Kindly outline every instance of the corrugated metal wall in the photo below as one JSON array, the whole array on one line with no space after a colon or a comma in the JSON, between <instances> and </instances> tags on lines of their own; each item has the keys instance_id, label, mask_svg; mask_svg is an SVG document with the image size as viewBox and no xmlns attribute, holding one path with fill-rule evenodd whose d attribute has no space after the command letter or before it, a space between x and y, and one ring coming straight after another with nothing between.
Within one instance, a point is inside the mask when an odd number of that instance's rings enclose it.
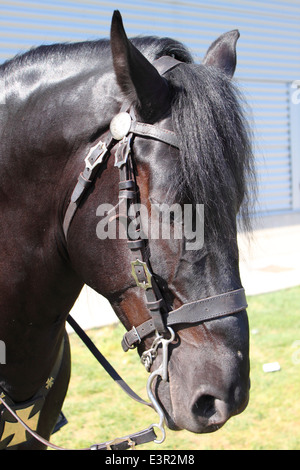
<instances>
[{"instance_id":1,"label":"corrugated metal wall","mask_svg":"<svg viewBox=\"0 0 300 470\"><path fill-rule=\"evenodd\" d=\"M259 194L259 210L263 212L286 211L300 209L298 162L300 155L299 140L294 134L298 129L290 119L296 120L300 112L300 103L296 111L291 109L291 83L296 79L300 79L300 0L269 0L259 1L244 0L176 1L167 0L153 1L136 0L120 1L83 0L6 1L0 0L0 62L35 45L66 41L74 41L99 38L108 36L112 11L117 8L122 12L127 32L131 36L141 34L152 34L173 37L187 44L198 60L202 58L209 44L219 35L228 30L238 28L242 34L238 44L238 71L236 76L240 79L253 110L258 143L257 150L257 165L260 177Z\"/></svg>"},{"instance_id":2,"label":"corrugated metal wall","mask_svg":"<svg viewBox=\"0 0 300 470\"><path fill-rule=\"evenodd\" d=\"M277 81L268 81L264 82L256 81L246 83L247 94L249 92L249 101L252 107L255 121L255 132L257 144L256 155L256 160L257 172L259 176L259 190L258 211L262 212L267 211L269 212L293 209L293 186L291 140L290 123L288 83Z\"/></svg>"}]
</instances>

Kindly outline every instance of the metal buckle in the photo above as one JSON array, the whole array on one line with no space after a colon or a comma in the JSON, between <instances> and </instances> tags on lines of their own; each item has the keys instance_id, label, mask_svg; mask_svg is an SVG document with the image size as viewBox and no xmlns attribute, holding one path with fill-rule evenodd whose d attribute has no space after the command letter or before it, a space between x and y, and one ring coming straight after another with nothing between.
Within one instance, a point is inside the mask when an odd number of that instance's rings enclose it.
<instances>
[{"instance_id":1,"label":"metal buckle","mask_svg":"<svg viewBox=\"0 0 300 470\"><path fill-rule=\"evenodd\" d=\"M139 344L140 344L142 340L135 326L134 325L132 329L134 330L134 331L137 337Z\"/></svg>"},{"instance_id":2,"label":"metal buckle","mask_svg":"<svg viewBox=\"0 0 300 470\"><path fill-rule=\"evenodd\" d=\"M113 440L106 443L106 449L109 450L113 450L111 446L123 443L123 442L127 442L132 451L133 450L135 449L135 442L129 437L125 437L127 438L116 438Z\"/></svg>"},{"instance_id":3,"label":"metal buckle","mask_svg":"<svg viewBox=\"0 0 300 470\"><path fill-rule=\"evenodd\" d=\"M96 145L91 148L89 152L84 161L85 161L86 168L90 170L91 171L98 165L103 162L103 157L104 157L108 150L106 145L105 142L99 141Z\"/></svg>"},{"instance_id":4,"label":"metal buckle","mask_svg":"<svg viewBox=\"0 0 300 470\"><path fill-rule=\"evenodd\" d=\"M136 260L131 262L132 268L132 275L136 282L137 286L142 288L145 290L152 288L152 275L146 263L141 261L138 259ZM144 272L145 280L141 281L138 278L138 276L135 269L136 267L141 268L142 268ZM142 273L143 272L139 273L142 274Z\"/></svg>"}]
</instances>

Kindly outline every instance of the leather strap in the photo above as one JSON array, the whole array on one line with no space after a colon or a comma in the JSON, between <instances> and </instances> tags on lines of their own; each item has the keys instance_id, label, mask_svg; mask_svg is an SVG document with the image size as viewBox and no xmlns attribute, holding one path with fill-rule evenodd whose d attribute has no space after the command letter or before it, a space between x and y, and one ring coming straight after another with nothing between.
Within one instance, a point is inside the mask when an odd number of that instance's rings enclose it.
<instances>
[{"instance_id":1,"label":"leather strap","mask_svg":"<svg viewBox=\"0 0 300 470\"><path fill-rule=\"evenodd\" d=\"M152 426L144 430L121 438L118 438L108 442L93 445L90 447L82 449L80 450L125 450L129 448L133 449L138 445L154 441L157 437L154 431L153 426ZM51 448L55 450L73 450L71 449L67 449L53 444L45 439L30 428L17 414L8 403L7 403L0 397L0 401L3 405L16 420L31 436L44 445Z\"/></svg>"},{"instance_id":2,"label":"leather strap","mask_svg":"<svg viewBox=\"0 0 300 470\"><path fill-rule=\"evenodd\" d=\"M163 75L182 63L182 62L170 56L163 56L155 60L152 64L157 70L161 76L162 75Z\"/></svg>"},{"instance_id":3,"label":"leather strap","mask_svg":"<svg viewBox=\"0 0 300 470\"><path fill-rule=\"evenodd\" d=\"M141 342L143 339L151 334L156 330L154 322L152 319L151 319L138 326L131 329L131 330L124 334L121 344L124 351L126 352L130 349L134 347L137 343Z\"/></svg>"},{"instance_id":4,"label":"leather strap","mask_svg":"<svg viewBox=\"0 0 300 470\"><path fill-rule=\"evenodd\" d=\"M193 302L185 304L179 308L166 314L165 316L166 324L169 326L188 323L199 323L239 312L247 308L247 303L244 289L242 288L237 290L210 297Z\"/></svg>"},{"instance_id":5,"label":"leather strap","mask_svg":"<svg viewBox=\"0 0 300 470\"><path fill-rule=\"evenodd\" d=\"M72 327L105 370L128 395L133 399L142 404L152 407L152 403L149 403L143 400L127 385L93 343L84 331L71 316L68 316L67 321ZM135 446L154 441L157 437L152 426L144 430L129 435L124 437L115 439L111 441L93 445L90 447L81 450L125 450L131 448L135 448ZM31 429L17 414L13 408L14 404L10 401L6 395L4 399L0 394L0 405L2 404L8 411L31 436L46 446L56 450L69 450L58 446L57 446L48 441ZM58 358L52 371L52 376L56 377L61 361L63 350L61 346ZM39 395L42 393L40 390Z\"/></svg>"},{"instance_id":6,"label":"leather strap","mask_svg":"<svg viewBox=\"0 0 300 470\"><path fill-rule=\"evenodd\" d=\"M178 139L176 135L173 131L166 129L162 129L156 126L149 124L136 121L132 121L131 127L130 128L130 132L137 135L142 136L151 137L149 138L155 139L168 144L176 148L180 148Z\"/></svg>"},{"instance_id":7,"label":"leather strap","mask_svg":"<svg viewBox=\"0 0 300 470\"><path fill-rule=\"evenodd\" d=\"M53 449L58 450L67 450L63 448L55 445L51 443L42 437L30 428L18 415L12 408L10 405L3 400L0 395L0 402L9 412L15 419L31 436L44 445Z\"/></svg>"},{"instance_id":8,"label":"leather strap","mask_svg":"<svg viewBox=\"0 0 300 470\"><path fill-rule=\"evenodd\" d=\"M221 294L186 304L175 310L169 312L163 315L166 326L171 326L179 324L194 324L216 319L221 317L239 312L247 308L247 303L244 289L242 288L237 290ZM153 320L149 320L125 333L122 342L122 347L125 352L133 347L147 336L153 333L156 329Z\"/></svg>"},{"instance_id":9,"label":"leather strap","mask_svg":"<svg viewBox=\"0 0 300 470\"><path fill-rule=\"evenodd\" d=\"M85 332L78 324L73 317L69 315L67 321L97 360L105 370L122 389L126 394L139 403L147 406L152 407L151 403L145 401L136 394L128 385L111 365L102 354L88 336Z\"/></svg>"},{"instance_id":10,"label":"leather strap","mask_svg":"<svg viewBox=\"0 0 300 470\"><path fill-rule=\"evenodd\" d=\"M152 426L151 427L136 433L120 438L118 438L106 443L93 445L90 449L93 450L114 450L112 451L121 450L134 449L136 445L144 444L149 442L153 442L157 437Z\"/></svg>"},{"instance_id":11,"label":"leather strap","mask_svg":"<svg viewBox=\"0 0 300 470\"><path fill-rule=\"evenodd\" d=\"M112 145L114 141L112 137L109 133L104 142L100 140L90 151L85 159L85 167L84 171L80 173L77 183L73 191L64 217L63 228L65 238L67 241L68 230L82 198L86 191L93 183L98 167L109 154Z\"/></svg>"}]
</instances>

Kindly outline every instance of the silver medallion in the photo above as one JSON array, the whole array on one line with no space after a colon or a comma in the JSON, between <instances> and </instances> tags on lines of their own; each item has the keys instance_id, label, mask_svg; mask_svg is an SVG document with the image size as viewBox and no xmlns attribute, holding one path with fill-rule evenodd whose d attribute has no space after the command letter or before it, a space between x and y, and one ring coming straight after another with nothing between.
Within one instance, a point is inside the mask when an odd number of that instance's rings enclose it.
<instances>
[{"instance_id":1,"label":"silver medallion","mask_svg":"<svg viewBox=\"0 0 300 470\"><path fill-rule=\"evenodd\" d=\"M129 114L125 112L120 112L122 113L117 114L112 120L110 124L110 131L112 135L112 137L116 140L120 140L124 138L128 133L130 129L131 125L131 118Z\"/></svg>"}]
</instances>

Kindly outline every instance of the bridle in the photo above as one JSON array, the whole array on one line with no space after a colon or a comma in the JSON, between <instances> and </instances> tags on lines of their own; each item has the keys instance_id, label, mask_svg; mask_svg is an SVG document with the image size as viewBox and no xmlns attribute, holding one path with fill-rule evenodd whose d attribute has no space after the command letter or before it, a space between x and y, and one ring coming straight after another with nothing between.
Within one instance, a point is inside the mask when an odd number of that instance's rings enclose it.
<instances>
[{"instance_id":1,"label":"bridle","mask_svg":"<svg viewBox=\"0 0 300 470\"><path fill-rule=\"evenodd\" d=\"M144 290L150 319L134 327L123 336L122 345L124 352L134 348L149 336L155 334L153 342L150 348L142 353L141 360L149 373L160 346L162 351L162 361L160 367L150 374L147 387L148 395L155 409L161 418L159 428L165 433L162 425L164 418L162 410L152 392L151 386L154 380L159 375L163 381L168 381L168 345L176 338L172 326L177 325L196 324L239 312L247 308L244 288L188 303L175 310L171 310L162 294L151 268L149 247L143 237L142 226L133 234L127 233L127 244L131 254L131 272L137 286ZM63 226L66 239L70 225L78 204L86 190L93 182L93 172L116 145L118 145L115 155L115 167L119 169L119 221L128 227L130 220L130 205L136 203L138 191L132 159L132 148L135 136L140 136L156 140L179 149L180 145L176 135L173 131L137 121L133 108L123 110L112 119L109 133L106 142L100 141L96 146L92 148L85 160L85 170L79 177L78 182L71 197L71 201L67 210ZM167 56L157 60L152 64L163 74L182 63L173 58Z\"/></svg>"},{"instance_id":2,"label":"bridle","mask_svg":"<svg viewBox=\"0 0 300 470\"><path fill-rule=\"evenodd\" d=\"M153 274L149 261L150 257L149 248L145 246L145 240L143 236L142 227L132 235L127 232L127 245L132 254L131 271L137 285L145 291L146 304L150 314L150 319L140 325L135 326L123 336L122 345L124 351L134 347L146 337L156 332L160 335L165 335L174 325L199 323L244 310L247 306L244 289L240 289L182 305L179 309L173 310L168 306L161 292ZM135 136L139 136L154 139L180 149L180 144L175 133L167 129L162 129L157 126L138 122L135 117L134 111L131 107L129 112L122 111L112 119L106 142L100 141L90 151L85 160L85 170L80 174L65 215L63 226L65 238L67 239L69 227L82 197L93 182L94 170L99 166L114 147L119 144L115 154L115 165L119 170L120 179L119 186L119 220L126 226L130 221L130 205L137 202L138 189L136 185L134 167L132 161L132 147ZM166 56L156 60L153 64L163 74L182 63L171 57ZM144 353L145 363L149 364L150 356Z\"/></svg>"},{"instance_id":3,"label":"bridle","mask_svg":"<svg viewBox=\"0 0 300 470\"><path fill-rule=\"evenodd\" d=\"M137 227L134 233L127 232L127 245L131 255L131 273L137 286L144 290L149 319L141 324L133 326L123 337L122 344L124 352L134 348L146 338L154 335L154 339L150 348L144 351L141 356L141 361L149 372L159 350L162 350L160 366L150 374L147 384L147 391L151 403L145 402L125 386L121 385L132 397L141 403L152 406L158 414L160 419L159 424L154 424L141 433L147 434L145 442L153 441L160 444L165 439L164 418L163 410L152 392L152 384L157 377L166 382L168 378L168 345L174 341L175 337L173 326L192 325L240 312L248 308L243 288L185 304L174 310L169 306L162 293L151 268L149 247L143 235L141 226ZM112 150L117 146L115 153L115 166L119 171L119 187L118 220L128 228L128 222L132 222L130 215L130 206L137 202L138 193L133 162L133 144L135 136L139 136L156 140L179 149L180 145L176 135L173 131L137 121L133 108L124 105L119 113L111 120L110 129L105 140L101 140L91 148L85 159L85 169L79 176L64 217L63 226L64 235L67 242L69 229L83 196L94 183L98 168L109 156ZM103 445L91 446L96 449L105 448L124 448L133 447L137 442L138 433ZM166 56L158 59L152 63L162 75L182 63L171 57ZM90 341L73 318L69 316L68 320L71 325L86 343ZM158 441L152 427L158 427L162 433L162 438ZM94 348L93 354L98 356L98 360L104 362L99 351ZM102 365L107 369L107 364ZM112 370L112 375L117 374Z\"/></svg>"}]
</instances>

